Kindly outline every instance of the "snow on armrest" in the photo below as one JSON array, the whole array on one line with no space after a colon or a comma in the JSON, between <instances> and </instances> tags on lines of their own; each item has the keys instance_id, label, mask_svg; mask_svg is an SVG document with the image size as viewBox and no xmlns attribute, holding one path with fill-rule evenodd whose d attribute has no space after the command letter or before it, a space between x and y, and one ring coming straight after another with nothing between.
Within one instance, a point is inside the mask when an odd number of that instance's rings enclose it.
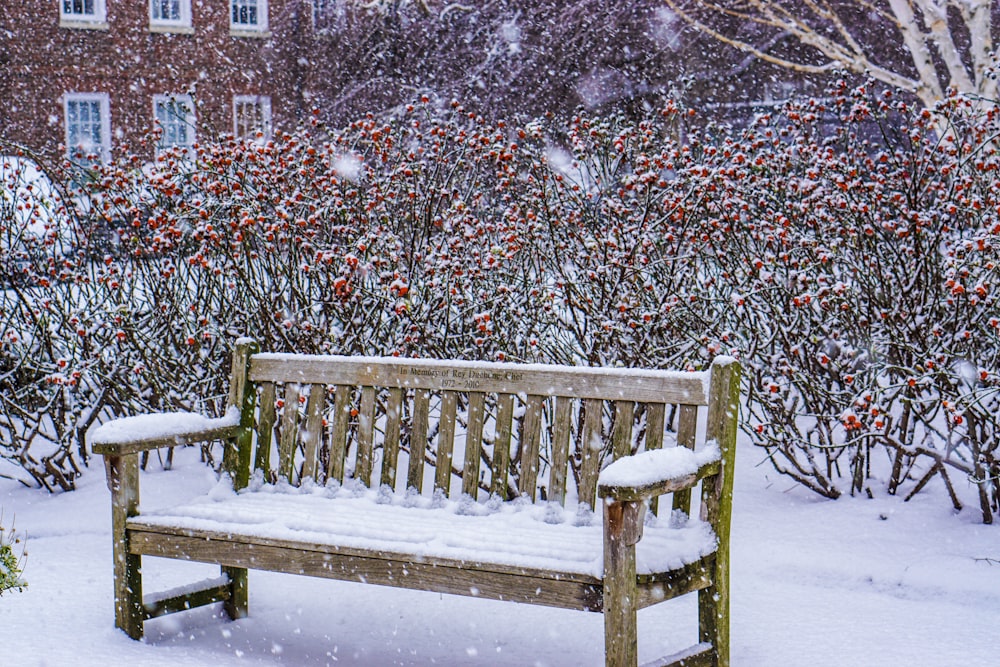
<instances>
[{"instance_id":1,"label":"snow on armrest","mask_svg":"<svg viewBox=\"0 0 1000 667\"><path fill-rule=\"evenodd\" d=\"M116 419L103 424L93 431L90 437L94 453L105 455L120 455L138 452L159 447L173 446L235 436L240 422L240 412L232 406L222 418L209 418L202 415L187 412L153 413Z\"/></svg>"},{"instance_id":2,"label":"snow on armrest","mask_svg":"<svg viewBox=\"0 0 1000 667\"><path fill-rule=\"evenodd\" d=\"M700 478L717 473L720 460L720 451L716 442L711 442L698 452L682 447L676 447L642 452L635 455L623 457L615 461L601 472L599 478L599 497L627 501L635 501L681 490L694 486Z\"/></svg>"}]
</instances>

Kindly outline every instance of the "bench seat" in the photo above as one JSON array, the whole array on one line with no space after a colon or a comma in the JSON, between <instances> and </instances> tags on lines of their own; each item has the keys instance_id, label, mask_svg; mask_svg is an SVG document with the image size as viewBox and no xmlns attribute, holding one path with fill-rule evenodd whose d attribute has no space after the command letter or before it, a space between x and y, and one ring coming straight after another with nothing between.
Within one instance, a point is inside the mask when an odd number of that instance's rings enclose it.
<instances>
[{"instance_id":1,"label":"bench seat","mask_svg":"<svg viewBox=\"0 0 1000 667\"><path fill-rule=\"evenodd\" d=\"M179 506L139 515L128 522L130 532L194 537L203 540L265 545L309 545L312 550L349 555L379 554L382 559L440 564L459 564L472 569L532 571L543 578L548 571L555 578L579 574L578 580L599 584L603 576L603 517L584 506L579 512L553 504L473 502L468 497L456 500L370 490L357 483L335 488L290 486L284 484L236 493L220 488L214 493ZM709 524L693 519L675 526L669 514L661 518L649 514L637 552L637 575L647 575L671 571L699 560L715 550L717 540Z\"/></svg>"}]
</instances>

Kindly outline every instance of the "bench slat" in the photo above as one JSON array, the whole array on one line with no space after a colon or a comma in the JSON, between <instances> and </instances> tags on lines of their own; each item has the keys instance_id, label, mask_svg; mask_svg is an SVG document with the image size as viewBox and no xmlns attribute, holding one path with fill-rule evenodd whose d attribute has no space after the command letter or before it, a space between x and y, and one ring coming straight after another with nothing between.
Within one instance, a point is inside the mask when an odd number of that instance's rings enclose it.
<instances>
[{"instance_id":1,"label":"bench slat","mask_svg":"<svg viewBox=\"0 0 1000 667\"><path fill-rule=\"evenodd\" d=\"M274 426L276 421L275 403L276 399L276 388L273 382L261 383L260 405L257 446L255 458L255 469L263 472L266 478L270 481L270 473L271 467L270 460Z\"/></svg>"},{"instance_id":2,"label":"bench slat","mask_svg":"<svg viewBox=\"0 0 1000 667\"><path fill-rule=\"evenodd\" d=\"M548 499L565 505L569 444L571 436L573 405L573 399L566 397L557 397L555 418L552 430L552 447Z\"/></svg>"},{"instance_id":3,"label":"bench slat","mask_svg":"<svg viewBox=\"0 0 1000 667\"><path fill-rule=\"evenodd\" d=\"M615 416L612 433L612 452L615 460L630 455L632 447L632 435L635 404L630 401L615 401Z\"/></svg>"},{"instance_id":4,"label":"bench slat","mask_svg":"<svg viewBox=\"0 0 1000 667\"><path fill-rule=\"evenodd\" d=\"M677 434L677 445L694 450L696 442L697 420L697 406L681 405L679 411ZM691 503L691 493L690 488L673 493L673 509L682 511L689 515Z\"/></svg>"},{"instance_id":5,"label":"bench slat","mask_svg":"<svg viewBox=\"0 0 1000 667\"><path fill-rule=\"evenodd\" d=\"M371 486L371 478L373 467L373 460L375 409L375 388L371 386L364 386L361 390L361 400L358 424L358 447L355 477L367 486Z\"/></svg>"},{"instance_id":6,"label":"bench slat","mask_svg":"<svg viewBox=\"0 0 1000 667\"><path fill-rule=\"evenodd\" d=\"M533 502L536 497L537 478L539 467L539 454L542 419L545 397L536 393L528 396L520 437L520 463L521 473L519 491L521 495L527 495Z\"/></svg>"},{"instance_id":7,"label":"bench slat","mask_svg":"<svg viewBox=\"0 0 1000 667\"><path fill-rule=\"evenodd\" d=\"M497 400L496 437L494 443L491 487L491 494L506 499L508 492L507 484L510 459L510 453L514 405L514 396L510 394L499 394Z\"/></svg>"},{"instance_id":8,"label":"bench slat","mask_svg":"<svg viewBox=\"0 0 1000 667\"><path fill-rule=\"evenodd\" d=\"M474 499L477 498L479 486L479 475L485 408L485 395L479 392L471 392L468 397L468 423L464 463L462 493L468 495Z\"/></svg>"},{"instance_id":9,"label":"bench slat","mask_svg":"<svg viewBox=\"0 0 1000 667\"><path fill-rule=\"evenodd\" d=\"M441 396L441 413L439 422L438 439L436 454L435 489L441 489L446 497L450 495L450 486L457 406L457 393L450 391L444 391Z\"/></svg>"},{"instance_id":10,"label":"bench slat","mask_svg":"<svg viewBox=\"0 0 1000 667\"><path fill-rule=\"evenodd\" d=\"M383 460L380 484L395 488L401 425L403 390L399 388L390 388L388 394L388 401L386 407L386 415L385 438L383 445Z\"/></svg>"},{"instance_id":11,"label":"bench slat","mask_svg":"<svg viewBox=\"0 0 1000 667\"><path fill-rule=\"evenodd\" d=\"M298 384L290 383L285 386L284 395L284 406L279 446L279 477L286 479L290 483L294 483L294 462L298 441L298 411L300 388Z\"/></svg>"},{"instance_id":12,"label":"bench slat","mask_svg":"<svg viewBox=\"0 0 1000 667\"><path fill-rule=\"evenodd\" d=\"M645 449L649 451L662 448L665 423L665 413L666 407L663 403L646 404L646 420ZM652 498L649 502L649 509L654 514L658 513L659 498Z\"/></svg>"},{"instance_id":13,"label":"bench slat","mask_svg":"<svg viewBox=\"0 0 1000 667\"><path fill-rule=\"evenodd\" d=\"M417 389L414 393L412 412L411 427L409 442L410 449L407 482L407 488L415 489L419 494L422 490L423 482L423 474L429 427L429 392L423 389Z\"/></svg>"},{"instance_id":14,"label":"bench slat","mask_svg":"<svg viewBox=\"0 0 1000 667\"><path fill-rule=\"evenodd\" d=\"M303 465L303 478L309 478L316 479L318 452L322 437L322 413L325 403L325 385L310 385L309 396L306 409L306 421L303 436L303 446L305 458Z\"/></svg>"},{"instance_id":15,"label":"bench slat","mask_svg":"<svg viewBox=\"0 0 1000 667\"><path fill-rule=\"evenodd\" d=\"M343 483L344 475L344 468L347 446L347 436L349 425L353 388L345 385L338 385L335 389L335 395L333 419L330 428L330 458L328 464L327 479Z\"/></svg>"},{"instance_id":16,"label":"bench slat","mask_svg":"<svg viewBox=\"0 0 1000 667\"><path fill-rule=\"evenodd\" d=\"M249 378L255 381L266 381L361 385L495 393L536 394L550 396L562 395L587 398L708 405L706 374L665 371L502 363L413 359L402 361L379 358L264 353L252 356Z\"/></svg>"},{"instance_id":17,"label":"bench slat","mask_svg":"<svg viewBox=\"0 0 1000 667\"><path fill-rule=\"evenodd\" d=\"M594 577L520 568L496 568L500 571L475 569L476 564L466 561L391 559L386 555L356 555L342 549L297 543L285 545L257 544L249 551L242 543L207 539L201 536L171 535L134 531L130 534L133 553L177 558L179 553L189 560L212 563L226 562L241 567L414 589L591 611L601 611L601 582Z\"/></svg>"},{"instance_id":18,"label":"bench slat","mask_svg":"<svg viewBox=\"0 0 1000 667\"><path fill-rule=\"evenodd\" d=\"M665 410L666 406L662 403L652 403L646 405L646 423L645 446L646 450L662 449L665 423Z\"/></svg>"},{"instance_id":19,"label":"bench slat","mask_svg":"<svg viewBox=\"0 0 1000 667\"><path fill-rule=\"evenodd\" d=\"M581 465L579 491L579 500L594 509L595 503L598 477L603 447L602 429L603 413L603 401L596 399L585 399L584 404L584 422L580 445L582 450L581 455Z\"/></svg>"}]
</instances>

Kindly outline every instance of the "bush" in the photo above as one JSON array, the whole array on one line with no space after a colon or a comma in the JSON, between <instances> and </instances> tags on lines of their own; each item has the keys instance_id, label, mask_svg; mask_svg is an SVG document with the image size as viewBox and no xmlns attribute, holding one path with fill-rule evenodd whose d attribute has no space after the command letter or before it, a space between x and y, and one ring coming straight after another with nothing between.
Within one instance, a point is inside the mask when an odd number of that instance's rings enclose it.
<instances>
[{"instance_id":1,"label":"bush","mask_svg":"<svg viewBox=\"0 0 1000 667\"><path fill-rule=\"evenodd\" d=\"M741 351L750 369L749 405L754 440L766 448L776 468L831 499L844 491L873 493L868 480L880 458L888 458L887 489L891 494L910 481L909 498L936 475L942 478L957 510L962 507L948 471L961 473L977 486L982 517L988 523L997 509L1000 432L1000 341L996 293L1000 246L1000 199L997 145L1000 121L995 105L954 97L934 112L910 110L888 93L873 96L865 87L842 91L827 108L816 102L791 106L779 122L763 117L714 169L711 233L718 248L718 269L739 287L736 328L746 337ZM845 119L835 135L824 139L810 132L813 120L833 109Z\"/></svg>"},{"instance_id":2,"label":"bush","mask_svg":"<svg viewBox=\"0 0 1000 667\"><path fill-rule=\"evenodd\" d=\"M826 497L885 488L913 494L938 475L960 506L952 475L959 472L977 485L983 520L990 521L997 504L1000 341L995 297L1000 225L996 141L1000 128L996 107L955 97L934 112L914 111L891 96L842 86L829 102L800 101L736 134L690 127L690 113L671 104L644 122L579 114L566 127L547 119L515 127L488 122L456 105L444 111L420 102L392 121L365 118L337 132L318 123L268 142L228 139L161 154L151 166L130 155L66 184L60 209L74 241L71 253L28 253L27 284L4 291L0 340L4 388L18 389L0 425L0 449L39 485L70 488L89 425L102 418L144 410L191 409L218 415L224 403L228 345L249 333L273 351L441 357L701 369L717 354L737 354L747 367L745 427L779 470ZM33 455L43 441L55 444L54 454ZM835 135L822 135L833 115L840 119Z\"/></svg>"}]
</instances>

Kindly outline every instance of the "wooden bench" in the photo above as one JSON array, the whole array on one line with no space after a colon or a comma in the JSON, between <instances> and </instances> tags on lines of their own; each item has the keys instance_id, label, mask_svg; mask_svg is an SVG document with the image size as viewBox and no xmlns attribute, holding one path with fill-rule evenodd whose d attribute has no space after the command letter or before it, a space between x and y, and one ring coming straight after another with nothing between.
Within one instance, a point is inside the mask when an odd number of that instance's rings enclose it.
<instances>
[{"instance_id":1,"label":"wooden bench","mask_svg":"<svg viewBox=\"0 0 1000 667\"><path fill-rule=\"evenodd\" d=\"M407 359L261 354L253 341L240 340L233 353L229 412L219 420L181 414L142 416L107 423L92 434L93 450L105 457L112 498L116 625L133 638L142 637L144 620L219 601L233 620L247 615L247 569L261 569L605 613L607 665L636 665L636 610L687 593L698 592L699 643L656 664L729 665L729 531L740 370L734 359L718 359L708 371L695 373ZM165 510L139 513L139 454L153 448L217 440L224 442L223 466L234 486ZM218 579L143 598L141 573L142 555L215 563L223 569ZM673 493L673 509L687 512L700 483L699 519L664 510L656 517L658 496ZM590 512L599 497L601 512Z\"/></svg>"}]
</instances>

